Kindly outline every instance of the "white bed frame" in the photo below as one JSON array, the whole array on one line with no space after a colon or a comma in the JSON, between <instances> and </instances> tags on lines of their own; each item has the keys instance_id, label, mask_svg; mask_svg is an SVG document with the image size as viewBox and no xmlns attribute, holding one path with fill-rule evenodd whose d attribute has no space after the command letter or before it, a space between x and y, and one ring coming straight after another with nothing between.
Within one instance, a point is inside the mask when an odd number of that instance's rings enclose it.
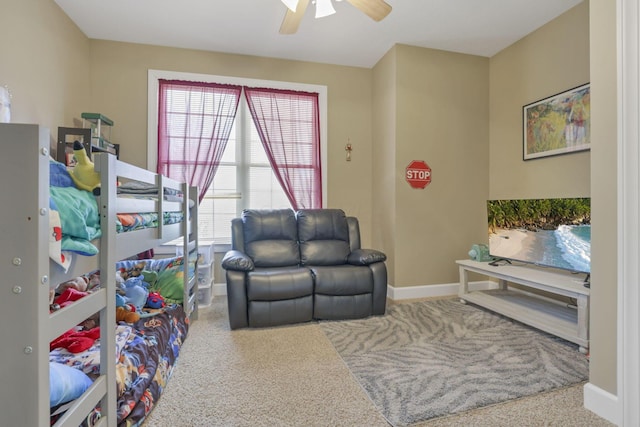
<instances>
[{"instance_id":1,"label":"white bed frame","mask_svg":"<svg viewBox=\"0 0 640 427\"><path fill-rule=\"evenodd\" d=\"M48 426L50 422L49 393L49 342L96 312L100 313L101 337L101 373L93 384L74 404L55 425L77 427L99 403L102 417L98 425L116 426L115 329L115 304L116 262L181 237L187 253L197 249L197 189L140 168L129 165L108 154L95 154L95 169L101 173L101 194L98 199L101 221L102 237L99 242L99 255L90 257L74 255L72 265L67 273L49 259L49 149L53 144L48 129L37 125L21 124L0 124L0 176L4 206L1 210L0 283L0 424L14 426ZM62 282L100 268L102 289L50 315L49 310L49 289ZM161 189L172 188L184 192L184 203L157 201L134 201L116 197L117 177L133 179L157 185ZM160 227L116 234L116 212L158 212ZM197 277L185 273L185 312L193 319L197 318ZM180 210L188 220L178 224L162 225L162 212ZM188 199L194 201L194 208L189 208Z\"/></svg>"}]
</instances>

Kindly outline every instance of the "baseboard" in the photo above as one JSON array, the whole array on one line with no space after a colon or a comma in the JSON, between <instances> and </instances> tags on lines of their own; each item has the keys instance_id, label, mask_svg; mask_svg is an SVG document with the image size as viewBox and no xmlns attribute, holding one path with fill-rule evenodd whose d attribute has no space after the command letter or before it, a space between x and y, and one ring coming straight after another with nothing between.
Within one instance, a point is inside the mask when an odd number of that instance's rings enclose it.
<instances>
[{"instance_id":1,"label":"baseboard","mask_svg":"<svg viewBox=\"0 0 640 427\"><path fill-rule=\"evenodd\" d=\"M618 397L588 382L584 387L584 407L599 416L616 425L621 425L619 402Z\"/></svg>"},{"instance_id":2,"label":"baseboard","mask_svg":"<svg viewBox=\"0 0 640 427\"><path fill-rule=\"evenodd\" d=\"M394 287L389 285L387 289L387 298L394 300L402 300L409 299L433 297L454 296L458 294L459 287L459 283L452 283L450 284L410 286L408 287ZM491 281L478 281L469 283L470 290L474 291L478 290L495 289L497 284ZM214 296L226 296L227 292L225 283L214 283L212 291Z\"/></svg>"},{"instance_id":3,"label":"baseboard","mask_svg":"<svg viewBox=\"0 0 640 427\"><path fill-rule=\"evenodd\" d=\"M226 296L227 294L226 283L215 283L214 282L212 291L214 296Z\"/></svg>"},{"instance_id":4,"label":"baseboard","mask_svg":"<svg viewBox=\"0 0 640 427\"><path fill-rule=\"evenodd\" d=\"M421 298L434 297L454 296L458 295L459 287L460 287L459 283L453 283L449 284L427 285L400 287L387 286L387 297L392 300L400 300ZM472 291L492 289L498 288L496 282L490 281L485 281L469 282L469 289Z\"/></svg>"}]
</instances>

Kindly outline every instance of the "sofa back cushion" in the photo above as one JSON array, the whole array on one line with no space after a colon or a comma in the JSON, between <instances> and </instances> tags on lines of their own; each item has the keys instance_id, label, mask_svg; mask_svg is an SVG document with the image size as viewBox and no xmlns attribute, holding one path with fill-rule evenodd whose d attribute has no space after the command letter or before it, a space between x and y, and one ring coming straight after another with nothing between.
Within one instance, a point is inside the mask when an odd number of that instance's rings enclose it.
<instances>
[{"instance_id":1,"label":"sofa back cushion","mask_svg":"<svg viewBox=\"0 0 640 427\"><path fill-rule=\"evenodd\" d=\"M305 209L297 211L298 231L298 237L300 244L301 265L313 265L317 266L345 264L350 253L349 238L349 228L344 210L336 209Z\"/></svg>"},{"instance_id":2,"label":"sofa back cushion","mask_svg":"<svg viewBox=\"0 0 640 427\"><path fill-rule=\"evenodd\" d=\"M298 243L296 220L294 211L290 209L282 209L278 210L244 210L242 216L245 253L252 258L255 267L276 267L295 266L300 264L300 255Z\"/></svg>"}]
</instances>

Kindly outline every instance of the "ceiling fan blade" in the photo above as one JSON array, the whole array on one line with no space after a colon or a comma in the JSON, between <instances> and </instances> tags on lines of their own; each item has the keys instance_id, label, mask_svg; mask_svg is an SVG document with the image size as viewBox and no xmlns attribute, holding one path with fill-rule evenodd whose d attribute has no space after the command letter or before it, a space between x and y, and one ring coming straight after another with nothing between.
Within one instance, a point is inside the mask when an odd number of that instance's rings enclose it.
<instances>
[{"instance_id":1,"label":"ceiling fan blade","mask_svg":"<svg viewBox=\"0 0 640 427\"><path fill-rule=\"evenodd\" d=\"M299 0L297 7L295 12L292 12L288 7L279 31L281 35L282 34L293 34L297 32L300 23L308 6L309 0Z\"/></svg>"},{"instance_id":2,"label":"ceiling fan blade","mask_svg":"<svg viewBox=\"0 0 640 427\"><path fill-rule=\"evenodd\" d=\"M379 21L386 17L390 13L392 9L390 5L383 0L347 0L349 3L367 15L375 21Z\"/></svg>"}]
</instances>

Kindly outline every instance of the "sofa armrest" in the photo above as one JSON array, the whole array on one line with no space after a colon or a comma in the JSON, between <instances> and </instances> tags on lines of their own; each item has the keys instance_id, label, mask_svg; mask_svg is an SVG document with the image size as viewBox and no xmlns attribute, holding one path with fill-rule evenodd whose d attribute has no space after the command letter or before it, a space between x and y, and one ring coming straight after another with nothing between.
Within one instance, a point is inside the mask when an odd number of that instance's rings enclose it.
<instances>
[{"instance_id":1,"label":"sofa armrest","mask_svg":"<svg viewBox=\"0 0 640 427\"><path fill-rule=\"evenodd\" d=\"M359 249L352 251L348 257L347 262L352 265L369 265L378 262L382 262L386 261L386 255L379 251L372 249Z\"/></svg>"},{"instance_id":2,"label":"sofa armrest","mask_svg":"<svg viewBox=\"0 0 640 427\"><path fill-rule=\"evenodd\" d=\"M240 271L252 271L254 268L254 264L251 258L247 255L237 250L230 250L224 255L221 265L225 270Z\"/></svg>"}]
</instances>

